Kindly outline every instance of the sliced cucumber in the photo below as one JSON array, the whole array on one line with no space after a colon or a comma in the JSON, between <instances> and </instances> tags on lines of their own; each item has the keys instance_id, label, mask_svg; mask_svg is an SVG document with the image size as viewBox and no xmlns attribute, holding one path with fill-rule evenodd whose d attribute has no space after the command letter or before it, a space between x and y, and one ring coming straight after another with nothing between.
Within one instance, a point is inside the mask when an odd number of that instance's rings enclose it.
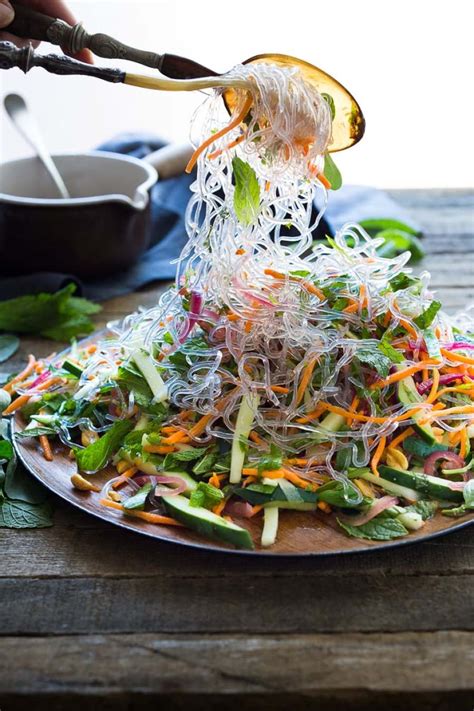
<instances>
[{"instance_id":1,"label":"sliced cucumber","mask_svg":"<svg viewBox=\"0 0 474 711\"><path fill-rule=\"evenodd\" d=\"M383 477L374 475L368 470L360 470L360 474L359 472L356 477L370 482L380 487L385 491L393 495L407 500L413 502L420 500L422 496L419 492L412 488L395 483Z\"/></svg>"},{"instance_id":2,"label":"sliced cucumber","mask_svg":"<svg viewBox=\"0 0 474 711\"><path fill-rule=\"evenodd\" d=\"M154 396L154 401L158 403L165 401L168 397L167 388L159 373L155 364L150 355L139 349L138 349L133 353L132 357L148 384Z\"/></svg>"},{"instance_id":3,"label":"sliced cucumber","mask_svg":"<svg viewBox=\"0 0 474 711\"><path fill-rule=\"evenodd\" d=\"M401 403L405 405L411 405L425 402L423 397L419 394L412 376L408 376L399 382L398 387L398 398ZM413 423L413 427L418 434L426 441L431 444L436 444L437 440L430 423L419 424L426 418L426 413L422 411L417 411L412 414Z\"/></svg>"},{"instance_id":4,"label":"sliced cucumber","mask_svg":"<svg viewBox=\"0 0 474 711\"><path fill-rule=\"evenodd\" d=\"M258 395L252 393L243 396L237 417L232 445L231 456L231 464L229 482L233 484L240 482L242 475L242 469L244 462L246 453L246 449L241 440L247 440L255 417L255 412L258 407L260 399Z\"/></svg>"},{"instance_id":5,"label":"sliced cucumber","mask_svg":"<svg viewBox=\"0 0 474 711\"><path fill-rule=\"evenodd\" d=\"M183 494L188 495L197 489L197 482L187 473L183 471L164 471L157 468L156 465L149 461L144 461L139 458L134 458L133 463L139 470L148 475L153 476L172 476L181 478L186 484L186 490Z\"/></svg>"},{"instance_id":6,"label":"sliced cucumber","mask_svg":"<svg viewBox=\"0 0 474 711\"><path fill-rule=\"evenodd\" d=\"M395 468L384 465L380 465L379 470L382 477L398 485L409 487L419 492L425 496L427 495L437 499L462 503L464 499L462 490L453 490L450 486L450 482L440 478L418 472L400 470Z\"/></svg>"},{"instance_id":7,"label":"sliced cucumber","mask_svg":"<svg viewBox=\"0 0 474 711\"><path fill-rule=\"evenodd\" d=\"M321 443L328 440L324 432L333 433L340 431L346 425L346 418L343 416L336 413L329 413L323 418L319 424L320 431L314 434L311 439L317 443Z\"/></svg>"},{"instance_id":8,"label":"sliced cucumber","mask_svg":"<svg viewBox=\"0 0 474 711\"><path fill-rule=\"evenodd\" d=\"M233 544L236 548L253 549L254 545L248 531L202 507L197 507L191 506L189 501L186 497L179 495L174 496L166 496L162 497L165 506L169 515L207 538L221 540Z\"/></svg>"},{"instance_id":9,"label":"sliced cucumber","mask_svg":"<svg viewBox=\"0 0 474 711\"><path fill-rule=\"evenodd\" d=\"M264 524L261 537L261 545L264 547L269 547L275 543L278 529L279 513L278 507L264 508Z\"/></svg>"}]
</instances>

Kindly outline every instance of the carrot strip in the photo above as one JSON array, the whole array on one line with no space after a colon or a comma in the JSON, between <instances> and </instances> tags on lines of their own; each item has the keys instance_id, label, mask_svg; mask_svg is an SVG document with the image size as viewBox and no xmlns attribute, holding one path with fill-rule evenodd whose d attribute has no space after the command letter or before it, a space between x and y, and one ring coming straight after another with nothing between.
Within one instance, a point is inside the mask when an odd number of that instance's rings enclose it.
<instances>
[{"instance_id":1,"label":"carrot strip","mask_svg":"<svg viewBox=\"0 0 474 711\"><path fill-rule=\"evenodd\" d=\"M355 413L360 402L360 398L358 396L354 396L354 397L350 406L350 410ZM351 418L347 418L347 423L348 425L352 425L352 420Z\"/></svg>"},{"instance_id":2,"label":"carrot strip","mask_svg":"<svg viewBox=\"0 0 474 711\"><path fill-rule=\"evenodd\" d=\"M296 398L296 405L298 405L302 399L311 379L315 366L318 360L317 358L313 358L305 367L300 381L297 389Z\"/></svg>"},{"instance_id":3,"label":"carrot strip","mask_svg":"<svg viewBox=\"0 0 474 711\"><path fill-rule=\"evenodd\" d=\"M359 304L356 302L350 305L349 305L343 309L343 313L354 313L358 311L359 309Z\"/></svg>"},{"instance_id":4,"label":"carrot strip","mask_svg":"<svg viewBox=\"0 0 474 711\"><path fill-rule=\"evenodd\" d=\"M388 446L388 448L395 448L400 444L407 438L413 434L414 434L414 429L410 427L409 427L405 430L392 441Z\"/></svg>"},{"instance_id":5,"label":"carrot strip","mask_svg":"<svg viewBox=\"0 0 474 711\"><path fill-rule=\"evenodd\" d=\"M276 393L287 394L290 392L289 388L281 386L275 385L274 386L270 386L270 390L271 390Z\"/></svg>"},{"instance_id":6,"label":"carrot strip","mask_svg":"<svg viewBox=\"0 0 474 711\"><path fill-rule=\"evenodd\" d=\"M331 412L360 421L365 422L384 423L388 420L392 420L394 422L398 422L403 421L412 417L413 413L423 408L422 405L413 407L408 411L400 415L393 418L389 416L385 417L366 416L359 413L353 413L348 411L341 407L332 405L325 403L327 409Z\"/></svg>"},{"instance_id":7,"label":"carrot strip","mask_svg":"<svg viewBox=\"0 0 474 711\"><path fill-rule=\"evenodd\" d=\"M316 409L309 413L305 416L296 419L296 422L300 424L306 424L312 420L317 418L327 409L326 404L320 404Z\"/></svg>"},{"instance_id":8,"label":"carrot strip","mask_svg":"<svg viewBox=\"0 0 474 711\"><path fill-rule=\"evenodd\" d=\"M299 466L306 466L309 462L309 460L305 458L291 458L286 460L285 459L285 463L290 465Z\"/></svg>"},{"instance_id":9,"label":"carrot strip","mask_svg":"<svg viewBox=\"0 0 474 711\"><path fill-rule=\"evenodd\" d=\"M323 501L319 501L317 504L318 509L322 510L323 512L328 514L332 511L331 507L328 503Z\"/></svg>"},{"instance_id":10,"label":"carrot strip","mask_svg":"<svg viewBox=\"0 0 474 711\"><path fill-rule=\"evenodd\" d=\"M468 439L467 428L465 428L461 431L460 438L460 449L459 453L463 460L466 456L468 448Z\"/></svg>"},{"instance_id":11,"label":"carrot strip","mask_svg":"<svg viewBox=\"0 0 474 711\"><path fill-rule=\"evenodd\" d=\"M29 400L31 396L29 395L21 395L8 405L8 407L1 413L5 416L11 414L25 405Z\"/></svg>"},{"instance_id":12,"label":"carrot strip","mask_svg":"<svg viewBox=\"0 0 474 711\"><path fill-rule=\"evenodd\" d=\"M171 453L175 451L175 447L171 445L159 445L147 444L143 446L143 450L149 453L162 454L167 454Z\"/></svg>"},{"instance_id":13,"label":"carrot strip","mask_svg":"<svg viewBox=\"0 0 474 711\"><path fill-rule=\"evenodd\" d=\"M53 461L53 455L49 441L46 435L40 435L39 440L44 457L47 461Z\"/></svg>"},{"instance_id":14,"label":"carrot strip","mask_svg":"<svg viewBox=\"0 0 474 711\"><path fill-rule=\"evenodd\" d=\"M188 436L190 431L179 430L173 434L161 440L163 444L168 445L177 444L175 443L181 442L184 438Z\"/></svg>"},{"instance_id":15,"label":"carrot strip","mask_svg":"<svg viewBox=\"0 0 474 711\"><path fill-rule=\"evenodd\" d=\"M220 489L220 480L216 474L217 473L213 473L213 474L210 478L208 483L217 488Z\"/></svg>"},{"instance_id":16,"label":"carrot strip","mask_svg":"<svg viewBox=\"0 0 474 711\"><path fill-rule=\"evenodd\" d=\"M7 383L2 388L11 394L14 385L26 379L32 372L36 363L34 355L30 354L28 357L28 363L24 370L19 373Z\"/></svg>"},{"instance_id":17,"label":"carrot strip","mask_svg":"<svg viewBox=\"0 0 474 711\"><path fill-rule=\"evenodd\" d=\"M226 503L227 503L225 499L222 499L219 503L214 506L212 510L214 514L219 515L221 515L222 512L225 507Z\"/></svg>"},{"instance_id":18,"label":"carrot strip","mask_svg":"<svg viewBox=\"0 0 474 711\"><path fill-rule=\"evenodd\" d=\"M440 350L442 355L446 358L450 359L452 361L464 363L471 365L474 365L474 359L463 355L456 352L451 351L441 348Z\"/></svg>"},{"instance_id":19,"label":"carrot strip","mask_svg":"<svg viewBox=\"0 0 474 711\"><path fill-rule=\"evenodd\" d=\"M434 361L424 361L424 362L415 364L404 369L396 372L384 379L379 380L370 385L370 389L378 389L382 387L385 387L398 381L410 376L426 367L426 363L433 364L439 364Z\"/></svg>"},{"instance_id":20,"label":"carrot strip","mask_svg":"<svg viewBox=\"0 0 474 711\"><path fill-rule=\"evenodd\" d=\"M258 469L256 468L251 467L249 468L243 468L242 470L242 474L245 476L257 476L258 474Z\"/></svg>"},{"instance_id":21,"label":"carrot strip","mask_svg":"<svg viewBox=\"0 0 474 711\"><path fill-rule=\"evenodd\" d=\"M379 463L386 446L386 437L381 437L373 456L371 462L371 470L375 476L379 476L379 473L377 467Z\"/></svg>"},{"instance_id":22,"label":"carrot strip","mask_svg":"<svg viewBox=\"0 0 474 711\"><path fill-rule=\"evenodd\" d=\"M123 505L108 499L101 499L100 503L105 506L111 508L121 511L129 515L146 521L150 523L164 525L183 526L183 524L170 517L143 511L135 510L129 509L131 510L124 509Z\"/></svg>"},{"instance_id":23,"label":"carrot strip","mask_svg":"<svg viewBox=\"0 0 474 711\"><path fill-rule=\"evenodd\" d=\"M245 101L240 111L234 119L232 119L228 125L205 140L195 151L188 163L184 171L189 174L193 169L199 157L206 148L214 142L225 135L240 124L246 116L252 104L252 98L250 94Z\"/></svg>"},{"instance_id":24,"label":"carrot strip","mask_svg":"<svg viewBox=\"0 0 474 711\"><path fill-rule=\"evenodd\" d=\"M212 160L221 155L224 151L229 150L237 145L242 142L245 138L247 134L243 134L228 144L223 149L219 149L213 152L208 154L208 160Z\"/></svg>"},{"instance_id":25,"label":"carrot strip","mask_svg":"<svg viewBox=\"0 0 474 711\"><path fill-rule=\"evenodd\" d=\"M116 481L112 484L112 489L116 489L123 485L129 478L133 477L138 470L136 466L132 466L121 473L121 478Z\"/></svg>"},{"instance_id":26,"label":"carrot strip","mask_svg":"<svg viewBox=\"0 0 474 711\"><path fill-rule=\"evenodd\" d=\"M250 517L252 517L258 513L263 509L263 505L254 505L251 512Z\"/></svg>"},{"instance_id":27,"label":"carrot strip","mask_svg":"<svg viewBox=\"0 0 474 711\"><path fill-rule=\"evenodd\" d=\"M266 443L265 442L255 431L251 431L249 434L249 439L255 443L259 445L263 445Z\"/></svg>"}]
</instances>

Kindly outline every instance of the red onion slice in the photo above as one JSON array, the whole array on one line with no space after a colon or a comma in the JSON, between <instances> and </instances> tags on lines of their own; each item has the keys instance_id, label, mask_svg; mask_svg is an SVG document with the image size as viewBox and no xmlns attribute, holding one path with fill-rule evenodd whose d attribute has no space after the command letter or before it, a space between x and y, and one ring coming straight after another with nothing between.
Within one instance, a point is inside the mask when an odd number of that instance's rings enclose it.
<instances>
[{"instance_id":1,"label":"red onion slice","mask_svg":"<svg viewBox=\"0 0 474 711\"><path fill-rule=\"evenodd\" d=\"M457 453L445 450L437 451L430 454L424 461L423 470L426 475L436 475L436 466L438 462L442 462L442 468L447 470L452 469L459 469L465 467L465 460Z\"/></svg>"},{"instance_id":2,"label":"red onion slice","mask_svg":"<svg viewBox=\"0 0 474 711\"><path fill-rule=\"evenodd\" d=\"M384 496L375 500L367 512L362 513L356 516L339 516L344 522L354 526L361 526L371 520L384 510L398 504L398 498L390 496Z\"/></svg>"},{"instance_id":3,"label":"red onion slice","mask_svg":"<svg viewBox=\"0 0 474 711\"><path fill-rule=\"evenodd\" d=\"M253 514L253 508L251 504L247 502L239 501L235 501L231 502L228 502L225 507L225 514L232 516L244 518L251 518Z\"/></svg>"},{"instance_id":4,"label":"red onion slice","mask_svg":"<svg viewBox=\"0 0 474 711\"><path fill-rule=\"evenodd\" d=\"M445 374L440 376L439 383L441 385L448 385L457 380L461 380L465 377L465 373L458 373ZM434 380L430 379L424 382L417 383L417 387L418 393L422 395L429 391L433 385L433 381Z\"/></svg>"},{"instance_id":5,"label":"red onion slice","mask_svg":"<svg viewBox=\"0 0 474 711\"><path fill-rule=\"evenodd\" d=\"M474 343L467 342L461 341L458 341L447 344L444 345L443 348L450 351L452 350L467 349L474 349Z\"/></svg>"}]
</instances>

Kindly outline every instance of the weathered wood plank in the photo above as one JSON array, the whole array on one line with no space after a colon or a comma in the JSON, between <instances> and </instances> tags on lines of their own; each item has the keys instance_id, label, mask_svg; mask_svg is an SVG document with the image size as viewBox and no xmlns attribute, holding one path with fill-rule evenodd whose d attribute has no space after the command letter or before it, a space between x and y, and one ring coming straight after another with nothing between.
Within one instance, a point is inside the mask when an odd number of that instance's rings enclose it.
<instances>
[{"instance_id":1,"label":"weathered wood plank","mask_svg":"<svg viewBox=\"0 0 474 711\"><path fill-rule=\"evenodd\" d=\"M254 559L203 551L191 551L136 535L84 515L71 506L58 501L56 506L55 525L52 529L32 530L13 530L3 529L0 538L0 578L57 577L79 578L108 577L119 578L182 577L184 565L188 575L210 579L228 577L257 579L277 576L282 582L287 578L298 576L313 580L316 587L322 576L339 577L363 574L379 578L379 584L393 586L393 576L409 577L428 573L448 576L453 573L469 575L474 572L474 527L428 542L397 549L353 555L314 559Z\"/></svg>"},{"instance_id":2,"label":"weathered wood plank","mask_svg":"<svg viewBox=\"0 0 474 711\"><path fill-rule=\"evenodd\" d=\"M292 577L275 575L263 577L243 574L237 578L222 576L208 578L192 575L183 563L181 576L113 578L30 578L26 584L23 578L1 579L0 584L0 629L5 635L26 634L57 634L124 633L154 631L177 633L205 631L217 633L230 632L278 633L338 631L376 631L474 629L473 599L469 594L470 580L464 575L439 576L435 573L420 576L392 575L388 579L383 575L325 575L318 578L301 574Z\"/></svg>"},{"instance_id":3,"label":"weathered wood plank","mask_svg":"<svg viewBox=\"0 0 474 711\"><path fill-rule=\"evenodd\" d=\"M107 696L125 691L129 694L171 693L194 694L273 694L303 693L308 695L337 692L443 692L455 690L473 691L472 664L474 660L473 634L455 631L393 634L333 634L273 636L232 636L202 635L172 636L145 634L41 638L1 638L0 643L0 693L26 695L59 694Z\"/></svg>"}]
</instances>

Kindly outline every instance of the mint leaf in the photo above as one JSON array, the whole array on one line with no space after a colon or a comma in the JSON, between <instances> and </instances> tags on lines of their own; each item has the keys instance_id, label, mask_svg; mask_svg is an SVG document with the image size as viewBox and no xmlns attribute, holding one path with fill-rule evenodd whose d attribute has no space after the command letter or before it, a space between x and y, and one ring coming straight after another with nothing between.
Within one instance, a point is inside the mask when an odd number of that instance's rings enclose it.
<instances>
[{"instance_id":1,"label":"mint leaf","mask_svg":"<svg viewBox=\"0 0 474 711\"><path fill-rule=\"evenodd\" d=\"M358 347L354 357L361 363L367 365L375 370L382 378L387 378L392 362L385 354L381 352L377 344L375 347L363 346Z\"/></svg>"},{"instance_id":2,"label":"mint leaf","mask_svg":"<svg viewBox=\"0 0 474 711\"><path fill-rule=\"evenodd\" d=\"M421 329L427 329L431 324L442 305L440 301L433 301L420 315L413 319L414 323Z\"/></svg>"},{"instance_id":3,"label":"mint leaf","mask_svg":"<svg viewBox=\"0 0 474 711\"><path fill-rule=\"evenodd\" d=\"M354 526L342 521L338 517L337 521L340 527L344 529L348 535L353 537L371 540L390 540L407 535L409 531L396 518L382 517L380 515L360 526Z\"/></svg>"},{"instance_id":4,"label":"mint leaf","mask_svg":"<svg viewBox=\"0 0 474 711\"><path fill-rule=\"evenodd\" d=\"M0 527L13 528L38 528L49 527L53 525L51 516L52 512L51 506L47 503L39 504L33 504L22 501L15 501L4 499L0 504Z\"/></svg>"},{"instance_id":5,"label":"mint leaf","mask_svg":"<svg viewBox=\"0 0 474 711\"><path fill-rule=\"evenodd\" d=\"M163 470L178 470L182 469L182 462L188 462L196 460L203 456L206 451L206 448L193 448L179 451L167 454L163 462Z\"/></svg>"},{"instance_id":6,"label":"mint leaf","mask_svg":"<svg viewBox=\"0 0 474 711\"><path fill-rule=\"evenodd\" d=\"M389 283L392 291L395 292L406 289L418 283L419 280L410 276L407 274L402 272L390 280Z\"/></svg>"},{"instance_id":7,"label":"mint leaf","mask_svg":"<svg viewBox=\"0 0 474 711\"><path fill-rule=\"evenodd\" d=\"M95 442L83 449L75 449L75 454L77 463L80 470L91 473L96 472L103 468L120 447L125 437L133 427L133 423L128 420L117 420L106 433Z\"/></svg>"},{"instance_id":8,"label":"mint leaf","mask_svg":"<svg viewBox=\"0 0 474 711\"><path fill-rule=\"evenodd\" d=\"M224 499L223 491L207 483L199 482L195 491L191 494L190 501L191 506L201 506L210 510Z\"/></svg>"},{"instance_id":9,"label":"mint leaf","mask_svg":"<svg viewBox=\"0 0 474 711\"><path fill-rule=\"evenodd\" d=\"M198 462L194 465L192 470L194 474L199 475L205 474L213 470L215 464L219 455L215 451L207 454Z\"/></svg>"},{"instance_id":10,"label":"mint leaf","mask_svg":"<svg viewBox=\"0 0 474 711\"><path fill-rule=\"evenodd\" d=\"M270 452L262 456L258 464L258 472L261 476L263 471L270 470L276 470L281 468L283 455L282 451L275 445L271 443Z\"/></svg>"},{"instance_id":11,"label":"mint leaf","mask_svg":"<svg viewBox=\"0 0 474 711\"><path fill-rule=\"evenodd\" d=\"M0 335L0 363L7 360L18 350L20 343L19 339L15 336L10 334Z\"/></svg>"},{"instance_id":12,"label":"mint leaf","mask_svg":"<svg viewBox=\"0 0 474 711\"><path fill-rule=\"evenodd\" d=\"M341 188L343 183L342 176L334 161L329 153L326 153L324 157L324 166L323 171L325 176L331 185L331 189L335 191Z\"/></svg>"},{"instance_id":13,"label":"mint leaf","mask_svg":"<svg viewBox=\"0 0 474 711\"><path fill-rule=\"evenodd\" d=\"M256 174L253 168L247 163L235 156L232 161L232 165L235 182L234 201L234 208L237 218L244 226L248 226L256 220L260 209L260 188Z\"/></svg>"},{"instance_id":14,"label":"mint leaf","mask_svg":"<svg viewBox=\"0 0 474 711\"><path fill-rule=\"evenodd\" d=\"M28 295L0 302L0 329L20 333L38 334L58 340L67 340L75 336L84 336L91 332L94 327L89 317L93 313L99 311L100 307L85 299L73 297L76 287L73 283L54 294L42 293L34 295Z\"/></svg>"},{"instance_id":15,"label":"mint leaf","mask_svg":"<svg viewBox=\"0 0 474 711\"><path fill-rule=\"evenodd\" d=\"M390 340L392 336L392 332L386 331L383 336L377 347L392 363L399 363L404 361L404 355L391 345Z\"/></svg>"}]
</instances>

